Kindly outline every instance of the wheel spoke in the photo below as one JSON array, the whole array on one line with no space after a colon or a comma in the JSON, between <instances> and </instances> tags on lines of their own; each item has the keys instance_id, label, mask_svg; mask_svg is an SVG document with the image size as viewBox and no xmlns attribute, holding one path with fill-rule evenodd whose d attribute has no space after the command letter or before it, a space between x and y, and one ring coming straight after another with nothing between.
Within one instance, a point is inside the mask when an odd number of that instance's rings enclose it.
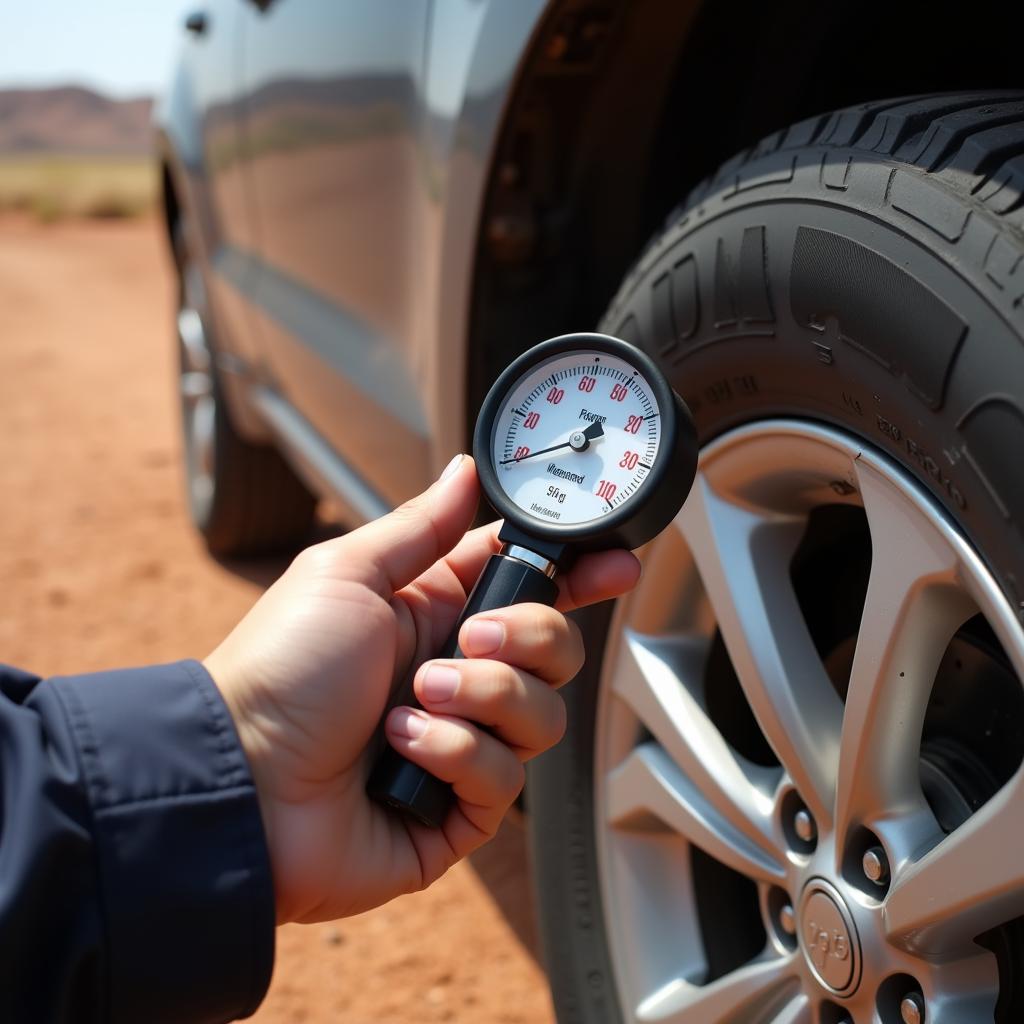
<instances>
[{"instance_id":1,"label":"wheel spoke","mask_svg":"<svg viewBox=\"0 0 1024 1024\"><path fill-rule=\"evenodd\" d=\"M778 1013L770 1020L770 1024L813 1024L813 1016L810 1001L805 994L801 993L794 997L780 1009Z\"/></svg>"},{"instance_id":2,"label":"wheel spoke","mask_svg":"<svg viewBox=\"0 0 1024 1024\"><path fill-rule=\"evenodd\" d=\"M835 772L843 705L832 687L811 638L790 581L789 563L803 532L803 519L759 515L719 497L700 475L677 521L693 554L737 676L763 732L822 829L831 823Z\"/></svg>"},{"instance_id":3,"label":"wheel spoke","mask_svg":"<svg viewBox=\"0 0 1024 1024\"><path fill-rule=\"evenodd\" d=\"M612 680L613 692L624 701L650 731L686 780L686 789L702 809L702 818L717 822L717 831L727 830L742 837L744 848L754 846L773 877L782 876L783 853L774 840L771 821L772 797L777 773L742 763L710 719L697 694L705 652L704 644L658 643L626 629Z\"/></svg>"},{"instance_id":4,"label":"wheel spoke","mask_svg":"<svg viewBox=\"0 0 1024 1024\"><path fill-rule=\"evenodd\" d=\"M968 820L917 861L896 875L885 903L884 914L890 941L916 952L935 957L969 950L974 936L1024 913L1024 861L1020 847L1020 823L1024 809L1024 767L1014 777Z\"/></svg>"},{"instance_id":5,"label":"wheel spoke","mask_svg":"<svg viewBox=\"0 0 1024 1024\"><path fill-rule=\"evenodd\" d=\"M691 783L661 747L655 743L645 743L635 749L609 776L607 782L607 812L609 824L620 829L644 831L667 826L727 866L749 877L771 884L781 884L786 880L782 864L732 825L712 806L701 791Z\"/></svg>"},{"instance_id":6,"label":"wheel spoke","mask_svg":"<svg viewBox=\"0 0 1024 1024\"><path fill-rule=\"evenodd\" d=\"M680 979L673 980L643 1000L636 1012L636 1021L650 1024L732 1024L750 1020L753 1007L766 1008L773 1002L783 1003L786 988L794 986L796 977L793 956L752 962L704 986L697 986ZM765 1014L758 1013L758 1019L765 1019ZM791 1005L795 1000L790 999L785 1005ZM781 1017L787 1023L791 1018Z\"/></svg>"},{"instance_id":7,"label":"wheel spoke","mask_svg":"<svg viewBox=\"0 0 1024 1024\"><path fill-rule=\"evenodd\" d=\"M211 394L212 388L209 374L198 371L183 372L180 378L180 385L182 397L186 402L194 404L201 399Z\"/></svg>"},{"instance_id":8,"label":"wheel spoke","mask_svg":"<svg viewBox=\"0 0 1024 1024\"><path fill-rule=\"evenodd\" d=\"M872 563L843 720L836 799L836 828L842 839L853 826L888 816L901 816L922 802L918 768L921 731L936 672L951 637L976 608L957 580L958 555L907 500L866 465L856 466L872 537Z\"/></svg>"},{"instance_id":9,"label":"wheel spoke","mask_svg":"<svg viewBox=\"0 0 1024 1024\"><path fill-rule=\"evenodd\" d=\"M209 374L211 367L210 353L201 317L196 309L186 306L179 310L177 320L178 331L183 357L183 366L186 370Z\"/></svg>"}]
</instances>

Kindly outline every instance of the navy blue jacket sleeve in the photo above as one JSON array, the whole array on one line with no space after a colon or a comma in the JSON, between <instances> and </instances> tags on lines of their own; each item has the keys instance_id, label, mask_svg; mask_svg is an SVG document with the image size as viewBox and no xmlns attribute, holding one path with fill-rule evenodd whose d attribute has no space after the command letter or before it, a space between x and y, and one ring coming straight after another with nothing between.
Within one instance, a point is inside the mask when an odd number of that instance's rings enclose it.
<instances>
[{"instance_id":1,"label":"navy blue jacket sleeve","mask_svg":"<svg viewBox=\"0 0 1024 1024\"><path fill-rule=\"evenodd\" d=\"M188 661L170 665L45 680L0 665L0 1020L7 1022L184 1022L200 1024L249 1016L263 999L273 967L274 901L268 855L253 783L229 715L212 680L199 663Z\"/></svg>"}]
</instances>

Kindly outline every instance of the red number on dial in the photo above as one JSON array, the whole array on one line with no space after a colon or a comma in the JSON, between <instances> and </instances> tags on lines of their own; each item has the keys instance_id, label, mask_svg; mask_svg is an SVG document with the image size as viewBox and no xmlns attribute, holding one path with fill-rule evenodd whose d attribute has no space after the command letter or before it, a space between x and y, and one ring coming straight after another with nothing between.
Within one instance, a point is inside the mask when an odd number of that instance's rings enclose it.
<instances>
[{"instance_id":1,"label":"red number on dial","mask_svg":"<svg viewBox=\"0 0 1024 1024\"><path fill-rule=\"evenodd\" d=\"M638 415L629 415L625 428L626 432L633 434L638 433L640 426L643 421L643 417Z\"/></svg>"},{"instance_id":2,"label":"red number on dial","mask_svg":"<svg viewBox=\"0 0 1024 1024\"><path fill-rule=\"evenodd\" d=\"M596 494L598 497L610 502L616 493L617 487L614 483L604 480L600 480Z\"/></svg>"},{"instance_id":3,"label":"red number on dial","mask_svg":"<svg viewBox=\"0 0 1024 1024\"><path fill-rule=\"evenodd\" d=\"M578 389L583 392L592 392L596 383L596 378L589 376L582 376L579 382Z\"/></svg>"},{"instance_id":4,"label":"red number on dial","mask_svg":"<svg viewBox=\"0 0 1024 1024\"><path fill-rule=\"evenodd\" d=\"M523 421L523 426L528 429L534 429L539 421L541 416L535 411L528 414Z\"/></svg>"},{"instance_id":5,"label":"red number on dial","mask_svg":"<svg viewBox=\"0 0 1024 1024\"><path fill-rule=\"evenodd\" d=\"M521 446L516 449L513 458L518 461L526 457L529 453L529 448L526 446Z\"/></svg>"},{"instance_id":6,"label":"red number on dial","mask_svg":"<svg viewBox=\"0 0 1024 1024\"><path fill-rule=\"evenodd\" d=\"M639 455L638 453L627 450L624 454L618 465L629 470L634 470L639 460Z\"/></svg>"},{"instance_id":7,"label":"red number on dial","mask_svg":"<svg viewBox=\"0 0 1024 1024\"><path fill-rule=\"evenodd\" d=\"M613 386L610 397L614 400L620 402L624 400L628 392L626 385L618 383Z\"/></svg>"},{"instance_id":8,"label":"red number on dial","mask_svg":"<svg viewBox=\"0 0 1024 1024\"><path fill-rule=\"evenodd\" d=\"M564 389L556 387L552 387L548 392L546 397L547 401L553 404L559 404L564 396Z\"/></svg>"}]
</instances>

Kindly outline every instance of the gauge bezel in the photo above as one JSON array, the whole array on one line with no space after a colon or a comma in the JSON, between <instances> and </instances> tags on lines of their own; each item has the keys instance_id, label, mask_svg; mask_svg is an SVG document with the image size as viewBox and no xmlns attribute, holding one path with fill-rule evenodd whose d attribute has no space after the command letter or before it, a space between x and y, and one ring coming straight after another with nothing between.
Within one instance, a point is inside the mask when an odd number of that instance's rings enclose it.
<instances>
[{"instance_id":1,"label":"gauge bezel","mask_svg":"<svg viewBox=\"0 0 1024 1024\"><path fill-rule=\"evenodd\" d=\"M595 333L576 333L549 339L522 353L498 376L481 405L474 432L473 452L484 495L498 514L522 533L549 543L564 543L583 551L617 547L637 548L654 537L671 522L688 494L696 472L697 442L692 416L654 361L635 345L611 336ZM661 439L656 457L639 493L615 510L590 522L567 525L543 522L527 514L514 503L501 486L493 462L493 439L499 414L515 385L538 364L557 356L575 352L599 351L623 360L642 373L657 400L661 419Z\"/></svg>"}]
</instances>

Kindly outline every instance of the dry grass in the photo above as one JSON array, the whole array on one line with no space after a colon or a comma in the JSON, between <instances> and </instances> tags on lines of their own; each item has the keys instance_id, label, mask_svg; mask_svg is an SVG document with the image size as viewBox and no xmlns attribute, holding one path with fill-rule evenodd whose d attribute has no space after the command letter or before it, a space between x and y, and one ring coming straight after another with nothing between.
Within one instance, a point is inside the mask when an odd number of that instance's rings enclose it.
<instances>
[{"instance_id":1,"label":"dry grass","mask_svg":"<svg viewBox=\"0 0 1024 1024\"><path fill-rule=\"evenodd\" d=\"M133 217L145 213L155 205L158 193L158 176L154 161L147 157L101 157L46 155L20 155L0 154L0 210L25 210L44 223L68 217L117 218Z\"/></svg>"}]
</instances>

